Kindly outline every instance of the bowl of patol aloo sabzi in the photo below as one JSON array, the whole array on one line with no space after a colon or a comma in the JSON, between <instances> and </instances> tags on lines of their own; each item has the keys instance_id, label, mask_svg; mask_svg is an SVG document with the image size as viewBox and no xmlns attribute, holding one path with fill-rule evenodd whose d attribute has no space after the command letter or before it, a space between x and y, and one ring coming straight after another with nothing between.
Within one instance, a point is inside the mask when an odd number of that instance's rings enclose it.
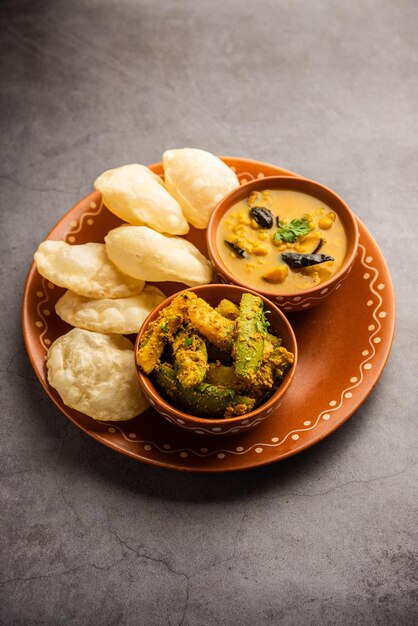
<instances>
[{"instance_id":1,"label":"bowl of patol aloo sabzi","mask_svg":"<svg viewBox=\"0 0 418 626\"><path fill-rule=\"evenodd\" d=\"M255 426L265 419L279 407L292 382L297 364L297 348L295 336L289 323L281 311L267 299L250 290L232 285L210 284L187 289L173 295L157 306L144 322L138 334L135 349L137 373L140 384L151 405L172 424L197 434L232 435Z\"/></svg>"}]
</instances>

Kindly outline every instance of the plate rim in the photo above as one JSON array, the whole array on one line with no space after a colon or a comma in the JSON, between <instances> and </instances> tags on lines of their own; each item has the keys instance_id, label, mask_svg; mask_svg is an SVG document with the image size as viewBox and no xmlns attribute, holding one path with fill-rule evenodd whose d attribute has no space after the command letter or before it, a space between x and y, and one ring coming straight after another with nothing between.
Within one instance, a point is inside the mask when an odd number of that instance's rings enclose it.
<instances>
[{"instance_id":1,"label":"plate rim","mask_svg":"<svg viewBox=\"0 0 418 626\"><path fill-rule=\"evenodd\" d=\"M22 324L24 343L33 369L39 381L47 394L61 412L74 424L88 435L102 444L111 449L135 460L166 469L194 473L215 473L232 472L248 470L278 462L302 452L330 436L352 416L370 395L377 384L387 363L392 348L396 324L396 303L392 278L385 258L375 239L360 218L356 215L360 232L364 231L372 241L379 256L379 265L382 266L387 276L387 290L391 296L386 304L386 308L390 307L389 319L390 325L386 332L386 336L389 340L385 351L380 360L379 365L373 372L373 377L367 388L346 413L343 417L336 422L332 422L325 434L320 431L307 441L275 458L257 457L250 463L232 467L225 467L214 465L212 468L193 466L179 462L173 464L169 458L163 461L144 456L137 452L121 446L116 442L108 440L102 437L100 431L91 431L74 418L71 412L80 413L71 408L61 406L55 390L50 387L46 379L42 376L31 349L31 342L29 338L29 288L34 275L37 270L33 260L27 273L22 296ZM271 163L246 158L226 156L219 156L222 161L239 161L244 164L249 163L253 169L255 164L259 167L273 168L287 173L278 175L289 175L300 178L306 177ZM61 216L45 237L47 240L60 223L81 204L89 203L98 192L92 191L80 200ZM157 162L147 166L151 169L155 167L161 168L161 162ZM116 421L113 426L120 430ZM225 441L224 437L218 442Z\"/></svg>"}]
</instances>

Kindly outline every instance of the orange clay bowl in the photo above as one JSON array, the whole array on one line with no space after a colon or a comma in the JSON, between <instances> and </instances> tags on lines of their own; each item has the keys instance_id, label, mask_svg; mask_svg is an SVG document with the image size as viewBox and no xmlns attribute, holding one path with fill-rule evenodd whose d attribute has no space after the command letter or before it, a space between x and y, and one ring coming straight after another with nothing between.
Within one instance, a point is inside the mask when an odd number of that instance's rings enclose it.
<instances>
[{"instance_id":1,"label":"orange clay bowl","mask_svg":"<svg viewBox=\"0 0 418 626\"><path fill-rule=\"evenodd\" d=\"M312 180L287 176L272 176L253 180L230 192L219 202L211 216L207 230L207 244L209 254L220 282L246 287L244 283L231 273L222 260L218 251L216 233L221 219L227 210L239 201L249 196L251 192L272 189L281 189L297 191L315 197L327 204L340 218L345 230L347 241L347 248L346 255L341 267L330 279L310 288L296 292L284 292L277 288L277 294L256 290L260 295L270 299L286 312L292 312L304 310L317 305L322 302L339 288L351 270L357 253L359 238L359 233L357 224L354 214L348 206L338 195L328 188Z\"/></svg>"},{"instance_id":2,"label":"orange clay bowl","mask_svg":"<svg viewBox=\"0 0 418 626\"><path fill-rule=\"evenodd\" d=\"M282 382L269 399L252 411L237 417L218 419L201 418L184 412L170 404L159 394L150 378L142 373L137 366L138 378L141 386L151 405L164 417L171 423L188 431L203 435L225 435L229 434L233 435L257 425L278 409L294 377L297 364L297 349L296 338L290 325L286 318L280 310L266 298L261 295L266 313L266 317L270 324L270 332L282 338L284 347L294 354L294 363ZM172 295L155 308L144 322L138 334L135 347L136 354L141 340L149 324L156 319L160 311L164 308L178 295L186 291L194 292L212 306L216 307L222 299L226 298L239 305L243 293L248 292L257 295L253 291L237 286L213 284L188 288Z\"/></svg>"}]
</instances>

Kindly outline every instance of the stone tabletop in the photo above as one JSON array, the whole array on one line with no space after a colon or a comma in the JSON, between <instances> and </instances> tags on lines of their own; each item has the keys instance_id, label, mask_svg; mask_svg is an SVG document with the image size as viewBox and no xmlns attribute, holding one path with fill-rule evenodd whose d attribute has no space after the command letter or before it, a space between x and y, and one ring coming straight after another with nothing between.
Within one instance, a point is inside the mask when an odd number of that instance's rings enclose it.
<instances>
[{"instance_id":1,"label":"stone tabletop","mask_svg":"<svg viewBox=\"0 0 418 626\"><path fill-rule=\"evenodd\" d=\"M2 287L0 294L1 466L0 624L132 625L149 626L417 624L416 496L417 472L417 286L415 269L418 153L418 5L416 1L258 0L171 0L4 0L0 5L2 163L0 244ZM105 169L131 162L157 162L166 148L186 146L275 163L331 186L357 212L378 242L391 270L397 301L397 329L389 363L370 397L338 431L318 445L286 461L256 470L219 475L183 474L141 464L107 449L80 431L51 403L32 371L22 339L20 312L23 285L35 248L64 212L90 191L93 179Z\"/></svg>"}]
</instances>

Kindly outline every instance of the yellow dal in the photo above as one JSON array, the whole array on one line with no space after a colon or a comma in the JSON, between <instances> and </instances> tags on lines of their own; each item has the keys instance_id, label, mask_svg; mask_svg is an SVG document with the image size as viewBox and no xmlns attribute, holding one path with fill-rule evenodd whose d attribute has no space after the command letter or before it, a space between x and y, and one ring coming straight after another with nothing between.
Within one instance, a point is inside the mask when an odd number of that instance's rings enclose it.
<instances>
[{"instance_id":1,"label":"yellow dal","mask_svg":"<svg viewBox=\"0 0 418 626\"><path fill-rule=\"evenodd\" d=\"M251 197L249 206L248 198L233 205L225 214L220 222L217 233L217 245L222 260L231 273L241 282L254 289L276 294L298 292L324 282L337 272L345 259L347 242L345 231L338 215L327 205L315 197L295 191L287 190L266 190L257 194L257 198ZM332 256L334 260L304 268L283 270L282 252L312 253L309 249L309 240L317 232L325 241L317 253ZM276 216L288 223L294 219L303 219L306 215L310 216L314 227L305 238L299 238L293 243L282 243L278 246L273 244L273 236L277 231ZM274 216L274 223L271 229L255 228L256 224L251 221L250 206L259 206L268 208ZM283 281L275 284L267 281L262 277L281 266L283 274L288 273ZM248 252L247 258L242 258L237 255L224 243L224 239L238 244ZM329 223L332 216L331 228L321 228L319 222L325 218L329 219L325 221Z\"/></svg>"}]
</instances>

